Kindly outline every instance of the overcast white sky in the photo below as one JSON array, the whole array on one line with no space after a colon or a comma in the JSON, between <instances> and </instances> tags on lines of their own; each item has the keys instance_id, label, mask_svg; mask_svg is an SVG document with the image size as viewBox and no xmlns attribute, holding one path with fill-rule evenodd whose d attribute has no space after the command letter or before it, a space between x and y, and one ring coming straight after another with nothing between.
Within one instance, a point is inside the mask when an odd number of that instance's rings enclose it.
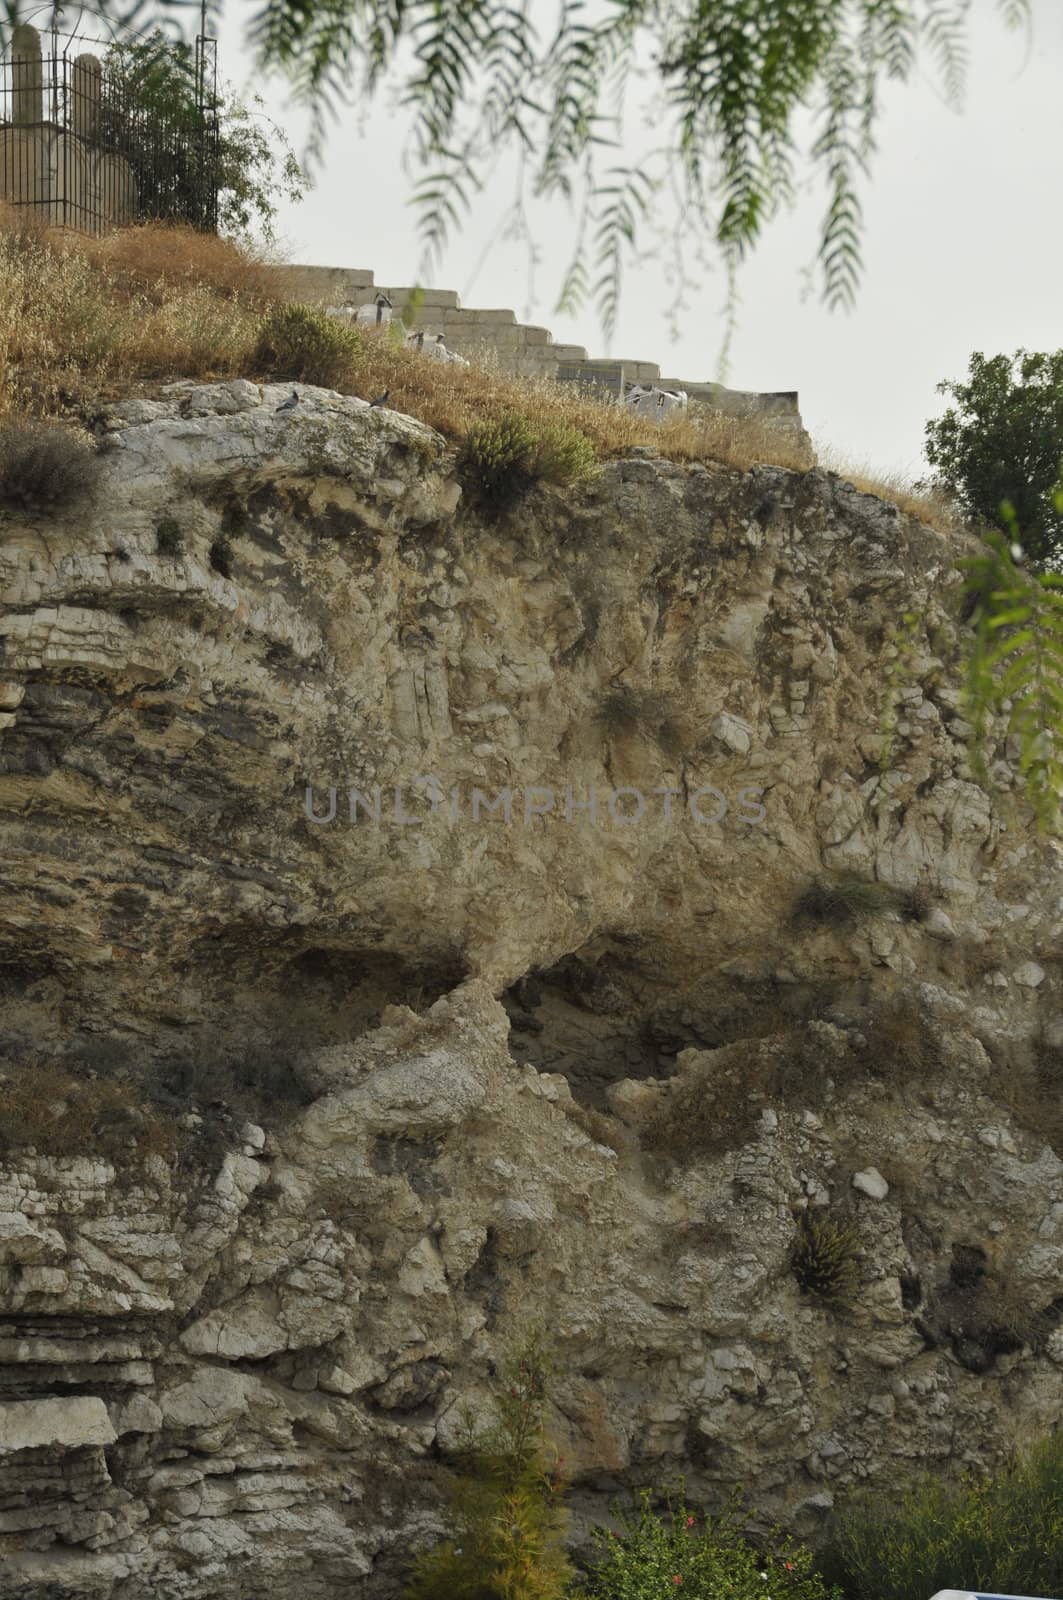
<instances>
[{"instance_id":1,"label":"overcast white sky","mask_svg":"<svg viewBox=\"0 0 1063 1600\"><path fill-rule=\"evenodd\" d=\"M1004 30L993 0L973 0L967 101L961 114L948 109L929 61L907 87L887 86L872 178L864 187L864 274L855 311L827 313L815 294L803 300L801 270L812 258L826 201L817 186L769 228L741 275L739 322L728 380L737 389L798 391L804 422L819 443L829 443L851 463L918 476L923 469L923 424L947 403L934 392L938 380L965 377L970 354L1063 348L1063 9L1056 0L1034 0L1033 39ZM513 307L520 319L548 326L557 338L586 345L592 354L658 361L666 377L713 379L722 332L723 275L719 268L703 277L674 343L660 302L668 298L660 268L644 265L627 276L616 336L607 351L592 305L569 317L552 311L575 233L565 202L538 207L533 220L541 257L529 298L527 245L502 239L483 253L513 195L512 165L477 198L469 225L453 241L431 286L456 289L468 306ZM347 109L330 129L326 158L302 204L283 206L278 228L292 261L373 269L380 283L415 282L420 247L400 159L408 123L384 101L372 110ZM227 0L220 40L220 76L247 92L262 92L268 112L286 128L298 154L304 147L308 117L291 108L285 82L253 79L242 31L252 6ZM629 151L639 151L647 135L635 129ZM544 3L546 27L555 11Z\"/></svg>"}]
</instances>

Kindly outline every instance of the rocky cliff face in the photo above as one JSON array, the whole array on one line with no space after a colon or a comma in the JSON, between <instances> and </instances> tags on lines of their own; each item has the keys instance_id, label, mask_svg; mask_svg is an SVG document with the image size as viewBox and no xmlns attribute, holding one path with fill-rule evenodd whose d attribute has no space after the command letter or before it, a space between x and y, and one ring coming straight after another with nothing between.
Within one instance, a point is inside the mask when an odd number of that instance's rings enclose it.
<instances>
[{"instance_id":1,"label":"rocky cliff face","mask_svg":"<svg viewBox=\"0 0 1063 1600\"><path fill-rule=\"evenodd\" d=\"M433 1535L461 1401L485 1412L502 1344L537 1312L562 1366L550 1420L576 1470L576 1542L618 1489L682 1472L706 1505L739 1480L759 1509L813 1535L836 1497L867 1478L887 1486L925 1462L990 1464L1063 1416L1063 1166L1058 1135L1061 905L1056 847L1035 837L1001 760L986 792L967 766L950 609L955 551L929 529L826 475L674 466L643 451L576 493L539 491L508 521L488 526L467 512L441 440L404 416L310 389L293 417L273 415L284 391L235 382L122 405L105 418L105 488L90 515L3 523L0 790L4 827L0 1000L7 1090L61 1057L132 1083L197 1063L184 1122L216 1130L210 1158L154 1147L132 1115L124 1149L96 1149L88 1127L47 1155L9 1131L0 1176L0 1596L328 1596L394 1593L411 1549ZM848 1306L802 1291L791 1254L809 1216L848 1230L859 1280ZM299 1066L305 1094L242 1125L225 1107L247 1057ZM904 612L919 617L888 771L880 771L887 644Z\"/></svg>"}]
</instances>

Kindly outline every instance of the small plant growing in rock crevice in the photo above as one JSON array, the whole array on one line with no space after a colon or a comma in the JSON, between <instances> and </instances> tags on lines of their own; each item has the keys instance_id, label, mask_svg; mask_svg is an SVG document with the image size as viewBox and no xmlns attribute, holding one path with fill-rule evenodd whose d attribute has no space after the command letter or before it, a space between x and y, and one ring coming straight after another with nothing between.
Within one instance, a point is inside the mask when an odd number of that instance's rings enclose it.
<instances>
[{"instance_id":1,"label":"small plant growing in rock crevice","mask_svg":"<svg viewBox=\"0 0 1063 1600\"><path fill-rule=\"evenodd\" d=\"M871 915L889 910L899 911L906 920L919 920L929 906L922 891L901 890L891 885L847 876L834 879L814 878L796 896L790 920L795 923L809 922L842 927L851 925L864 915Z\"/></svg>"},{"instance_id":2,"label":"small plant growing in rock crevice","mask_svg":"<svg viewBox=\"0 0 1063 1600\"><path fill-rule=\"evenodd\" d=\"M666 693L615 683L603 692L592 715L595 726L605 735L614 737L642 730L649 736L674 734L674 725L667 719L672 700Z\"/></svg>"},{"instance_id":3,"label":"small plant growing in rock crevice","mask_svg":"<svg viewBox=\"0 0 1063 1600\"><path fill-rule=\"evenodd\" d=\"M806 1212L801 1216L791 1254L791 1264L794 1275L803 1291L817 1296L829 1304L841 1308L852 1302L859 1280L859 1238L851 1226L815 1212Z\"/></svg>"},{"instance_id":4,"label":"small plant growing in rock crevice","mask_svg":"<svg viewBox=\"0 0 1063 1600\"><path fill-rule=\"evenodd\" d=\"M234 552L232 542L226 533L219 533L211 543L209 557L211 567L222 576L228 579L232 577L232 569Z\"/></svg>"},{"instance_id":5,"label":"small plant growing in rock crevice","mask_svg":"<svg viewBox=\"0 0 1063 1600\"><path fill-rule=\"evenodd\" d=\"M183 535L177 519L168 515L161 517L156 525L156 550L159 555L177 560L183 555L184 547Z\"/></svg>"}]
</instances>

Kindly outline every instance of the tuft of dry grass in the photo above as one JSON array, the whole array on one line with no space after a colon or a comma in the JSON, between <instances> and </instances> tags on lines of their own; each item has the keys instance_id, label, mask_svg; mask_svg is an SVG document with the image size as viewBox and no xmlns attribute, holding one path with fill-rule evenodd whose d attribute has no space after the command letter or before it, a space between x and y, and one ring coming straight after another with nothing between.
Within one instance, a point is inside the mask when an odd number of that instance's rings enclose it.
<instances>
[{"instance_id":1,"label":"tuft of dry grass","mask_svg":"<svg viewBox=\"0 0 1063 1600\"><path fill-rule=\"evenodd\" d=\"M100 463L91 440L56 422L0 423L0 503L26 509L57 510L79 502L83 507L95 495Z\"/></svg>"},{"instance_id":2,"label":"tuft of dry grass","mask_svg":"<svg viewBox=\"0 0 1063 1600\"><path fill-rule=\"evenodd\" d=\"M962 530L963 522L958 510L945 496L920 490L903 474L878 471L870 462L850 463L833 447L817 442L815 447L818 465L821 471L834 473L860 491L897 505L901 511L912 516L945 536Z\"/></svg>"},{"instance_id":3,"label":"tuft of dry grass","mask_svg":"<svg viewBox=\"0 0 1063 1600\"><path fill-rule=\"evenodd\" d=\"M925 1004L904 989L870 1005L861 1024L861 1031L869 1042L865 1048L867 1065L874 1075L884 1078L896 1078L899 1074L908 1079L925 1078L940 1066L940 1053Z\"/></svg>"},{"instance_id":4,"label":"tuft of dry grass","mask_svg":"<svg viewBox=\"0 0 1063 1600\"><path fill-rule=\"evenodd\" d=\"M129 393L137 382L155 379L237 376L248 371L258 323L267 304L266 267L228 242L195 233L194 229L153 224L122 231L107 239L97 240L46 228L11 212L0 218L0 416L84 415L103 399Z\"/></svg>"},{"instance_id":5,"label":"tuft of dry grass","mask_svg":"<svg viewBox=\"0 0 1063 1600\"><path fill-rule=\"evenodd\" d=\"M623 1127L615 1118L574 1100L567 1100L561 1103L565 1115L596 1143L612 1149L619 1154L624 1154L632 1140Z\"/></svg>"},{"instance_id":6,"label":"tuft of dry grass","mask_svg":"<svg viewBox=\"0 0 1063 1600\"><path fill-rule=\"evenodd\" d=\"M0 1081L0 1158L18 1149L34 1148L41 1156L101 1155L125 1167L155 1153L171 1160L177 1147L177 1130L173 1118L159 1114L134 1087L111 1078L83 1078L54 1063L28 1061L6 1068Z\"/></svg>"},{"instance_id":7,"label":"tuft of dry grass","mask_svg":"<svg viewBox=\"0 0 1063 1600\"><path fill-rule=\"evenodd\" d=\"M754 1139L761 1112L766 1107L813 1108L825 1102L828 1077L840 1091L871 1078L910 1094L910 1085L930 1082L940 1070L940 1053L926 1009L908 994L902 993L875 1000L864 1009L857 1032L850 1032L843 1044L818 1032L815 1024L802 1024L775 1035L719 1047L680 1071L664 1086L659 1106L641 1130L643 1147L681 1163L717 1157Z\"/></svg>"},{"instance_id":8,"label":"tuft of dry grass","mask_svg":"<svg viewBox=\"0 0 1063 1600\"><path fill-rule=\"evenodd\" d=\"M921 922L934 904L929 889L921 884L909 889L902 889L885 883L860 879L850 874L833 878L815 877L801 889L794 902L790 920L795 923L807 922L846 928L861 918L889 910L896 911L907 922Z\"/></svg>"},{"instance_id":9,"label":"tuft of dry grass","mask_svg":"<svg viewBox=\"0 0 1063 1600\"><path fill-rule=\"evenodd\" d=\"M118 230L99 239L77 237L71 245L86 257L118 287L135 294L153 292L162 297L171 288L207 288L214 296L266 308L282 302L285 296L270 261L228 239L181 224L152 222Z\"/></svg>"},{"instance_id":10,"label":"tuft of dry grass","mask_svg":"<svg viewBox=\"0 0 1063 1600\"><path fill-rule=\"evenodd\" d=\"M995 1067L992 1077L993 1094L1009 1109L1017 1124L1048 1144L1059 1157L1063 1158L1063 1049L1048 1042L1042 1035L1035 1044L1032 1063L1027 1067L1004 1063Z\"/></svg>"}]
</instances>

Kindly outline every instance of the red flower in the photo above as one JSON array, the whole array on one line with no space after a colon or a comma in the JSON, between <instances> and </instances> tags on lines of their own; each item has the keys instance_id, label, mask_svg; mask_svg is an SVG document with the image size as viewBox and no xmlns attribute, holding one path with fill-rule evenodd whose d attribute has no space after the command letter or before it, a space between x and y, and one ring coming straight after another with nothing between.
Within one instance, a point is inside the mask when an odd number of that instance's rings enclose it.
<instances>
[{"instance_id":1,"label":"red flower","mask_svg":"<svg viewBox=\"0 0 1063 1600\"><path fill-rule=\"evenodd\" d=\"M793 1571L793 1563L789 1561L785 1562L785 1567L787 1571Z\"/></svg>"},{"instance_id":2,"label":"red flower","mask_svg":"<svg viewBox=\"0 0 1063 1600\"><path fill-rule=\"evenodd\" d=\"M672 1580L674 1585L679 1585L682 1581L682 1577L679 1575L675 1575Z\"/></svg>"},{"instance_id":3,"label":"red flower","mask_svg":"<svg viewBox=\"0 0 1063 1600\"><path fill-rule=\"evenodd\" d=\"M516 1397L518 1393L517 1387L513 1386L510 1389L510 1394L512 1397Z\"/></svg>"},{"instance_id":4,"label":"red flower","mask_svg":"<svg viewBox=\"0 0 1063 1600\"><path fill-rule=\"evenodd\" d=\"M688 1515L686 1522L686 1526L689 1528L694 1526L695 1519L692 1515Z\"/></svg>"}]
</instances>

